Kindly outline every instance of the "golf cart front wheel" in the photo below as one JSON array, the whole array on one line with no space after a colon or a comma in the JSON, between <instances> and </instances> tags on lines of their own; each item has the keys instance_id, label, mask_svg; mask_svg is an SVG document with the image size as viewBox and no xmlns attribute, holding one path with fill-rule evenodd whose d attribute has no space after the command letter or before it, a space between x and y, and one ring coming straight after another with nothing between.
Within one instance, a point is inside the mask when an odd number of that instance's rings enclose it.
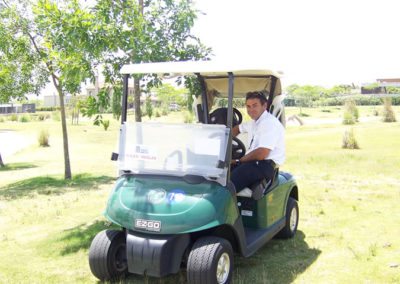
<instances>
[{"instance_id":1,"label":"golf cart front wheel","mask_svg":"<svg viewBox=\"0 0 400 284\"><path fill-rule=\"evenodd\" d=\"M278 233L278 237L283 238L293 238L296 233L298 225L299 215L299 210L297 201L293 198L289 197L286 210L286 214L285 227Z\"/></svg>"},{"instance_id":2,"label":"golf cart front wheel","mask_svg":"<svg viewBox=\"0 0 400 284\"><path fill-rule=\"evenodd\" d=\"M219 283L217 284L230 283L232 277L233 267L233 251L230 243L225 239L217 237L205 237L197 240L194 244L189 256L187 266L187 275L188 283L197 284L212 284Z\"/></svg>"},{"instance_id":3,"label":"golf cart front wheel","mask_svg":"<svg viewBox=\"0 0 400 284\"><path fill-rule=\"evenodd\" d=\"M103 281L117 278L123 275L127 272L126 241L126 237L124 231L112 230L105 230L98 233L92 241L89 251L89 262L90 268L94 276Z\"/></svg>"}]
</instances>

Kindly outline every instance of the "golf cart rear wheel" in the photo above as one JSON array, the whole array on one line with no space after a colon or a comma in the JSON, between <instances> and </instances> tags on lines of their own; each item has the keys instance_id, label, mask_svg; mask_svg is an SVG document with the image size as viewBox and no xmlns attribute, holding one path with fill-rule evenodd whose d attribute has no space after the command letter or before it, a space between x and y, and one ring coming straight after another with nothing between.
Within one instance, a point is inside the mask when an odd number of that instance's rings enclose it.
<instances>
[{"instance_id":1,"label":"golf cart rear wheel","mask_svg":"<svg viewBox=\"0 0 400 284\"><path fill-rule=\"evenodd\" d=\"M127 271L126 242L126 237L124 231L110 230L105 230L98 233L92 242L89 251L89 262L90 268L94 276L101 280L105 280L114 279L124 275Z\"/></svg>"},{"instance_id":2,"label":"golf cart rear wheel","mask_svg":"<svg viewBox=\"0 0 400 284\"><path fill-rule=\"evenodd\" d=\"M215 284L230 283L232 277L233 267L233 251L230 243L225 239L217 237L205 237L199 239L195 242L189 255L187 266L187 275L188 283L199 284Z\"/></svg>"},{"instance_id":3,"label":"golf cart rear wheel","mask_svg":"<svg viewBox=\"0 0 400 284\"><path fill-rule=\"evenodd\" d=\"M298 224L299 216L299 210L297 201L293 198L289 197L286 210L286 218L285 227L278 233L278 237L281 238L292 238L296 233Z\"/></svg>"}]
</instances>

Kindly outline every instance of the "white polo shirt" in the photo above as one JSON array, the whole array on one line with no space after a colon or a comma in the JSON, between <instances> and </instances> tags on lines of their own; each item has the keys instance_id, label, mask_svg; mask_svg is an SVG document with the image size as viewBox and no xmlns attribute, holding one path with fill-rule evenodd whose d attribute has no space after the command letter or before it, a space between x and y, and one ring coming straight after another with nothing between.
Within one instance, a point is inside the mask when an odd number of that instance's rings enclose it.
<instances>
[{"instance_id":1,"label":"white polo shirt","mask_svg":"<svg viewBox=\"0 0 400 284\"><path fill-rule=\"evenodd\" d=\"M285 160L285 134L284 127L276 117L269 113L270 112L265 111L259 118L257 121L252 120L252 121L240 124L239 129L240 133L247 133L248 135L249 146L248 147L248 153L260 147L270 149L270 154L264 159L270 159L274 161L279 166L283 164Z\"/></svg>"}]
</instances>

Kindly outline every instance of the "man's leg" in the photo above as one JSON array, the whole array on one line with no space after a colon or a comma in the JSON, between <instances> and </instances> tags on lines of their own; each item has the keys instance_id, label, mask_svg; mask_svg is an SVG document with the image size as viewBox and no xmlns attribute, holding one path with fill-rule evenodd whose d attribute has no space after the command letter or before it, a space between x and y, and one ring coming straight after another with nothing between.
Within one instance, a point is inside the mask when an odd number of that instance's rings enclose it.
<instances>
[{"instance_id":1,"label":"man's leg","mask_svg":"<svg viewBox=\"0 0 400 284\"><path fill-rule=\"evenodd\" d=\"M233 169L231 173L231 180L235 187L237 192L241 191L244 187L249 187L255 183L265 178L268 180L272 179L275 172L275 167L270 160L265 160L263 161L257 161L245 163L241 164ZM263 193L252 193L255 195L261 197Z\"/></svg>"},{"instance_id":2,"label":"man's leg","mask_svg":"<svg viewBox=\"0 0 400 284\"><path fill-rule=\"evenodd\" d=\"M256 182L265 178L265 176L264 172L258 164L256 161L252 162L243 163L237 166L232 170L231 175L231 180L234 185L235 185L236 191L237 192L241 191L243 188L248 187L255 183Z\"/></svg>"}]
</instances>

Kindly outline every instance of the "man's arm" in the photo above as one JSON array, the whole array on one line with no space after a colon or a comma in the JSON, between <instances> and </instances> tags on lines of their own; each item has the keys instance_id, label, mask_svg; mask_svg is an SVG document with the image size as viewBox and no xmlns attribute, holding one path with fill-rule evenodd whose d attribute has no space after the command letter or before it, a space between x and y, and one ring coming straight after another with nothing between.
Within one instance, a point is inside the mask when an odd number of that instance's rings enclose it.
<instances>
[{"instance_id":1,"label":"man's arm","mask_svg":"<svg viewBox=\"0 0 400 284\"><path fill-rule=\"evenodd\" d=\"M264 148L260 147L250 152L241 158L239 161L242 162L258 161L263 160L268 156L271 150L267 148ZM236 163L236 161L232 161L232 163Z\"/></svg>"}]
</instances>

